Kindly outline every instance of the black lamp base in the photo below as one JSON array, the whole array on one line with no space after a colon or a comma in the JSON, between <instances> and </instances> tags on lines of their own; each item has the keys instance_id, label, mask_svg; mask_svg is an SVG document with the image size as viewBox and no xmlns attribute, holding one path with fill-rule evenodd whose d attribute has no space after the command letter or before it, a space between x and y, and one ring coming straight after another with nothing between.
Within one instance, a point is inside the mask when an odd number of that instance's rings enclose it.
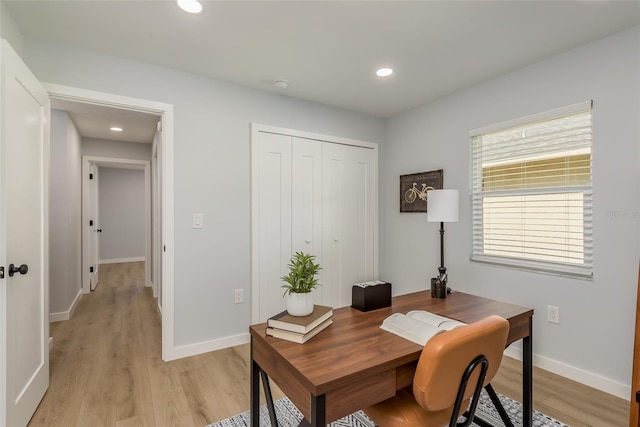
<instances>
[{"instance_id":1,"label":"black lamp base","mask_svg":"<svg viewBox=\"0 0 640 427\"><path fill-rule=\"evenodd\" d=\"M431 278L431 296L434 298L445 298L448 292L447 283L447 278L445 273L444 276L434 277L436 278ZM441 279L444 278L444 280Z\"/></svg>"}]
</instances>

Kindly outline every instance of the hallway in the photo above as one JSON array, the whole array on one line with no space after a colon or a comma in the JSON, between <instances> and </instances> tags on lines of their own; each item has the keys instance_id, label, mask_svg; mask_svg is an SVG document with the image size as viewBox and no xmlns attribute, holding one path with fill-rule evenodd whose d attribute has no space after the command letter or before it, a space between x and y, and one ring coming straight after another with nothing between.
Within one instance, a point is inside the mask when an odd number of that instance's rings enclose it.
<instances>
[{"instance_id":1,"label":"hallway","mask_svg":"<svg viewBox=\"0 0 640 427\"><path fill-rule=\"evenodd\" d=\"M161 360L161 319L150 288L144 288L144 262L108 264L100 266L100 281L95 292L83 296L71 320L51 324L53 347L50 353L50 384L49 389L30 422L29 426L188 426L199 427L249 409L248 345L214 352L166 363Z\"/></svg>"}]
</instances>

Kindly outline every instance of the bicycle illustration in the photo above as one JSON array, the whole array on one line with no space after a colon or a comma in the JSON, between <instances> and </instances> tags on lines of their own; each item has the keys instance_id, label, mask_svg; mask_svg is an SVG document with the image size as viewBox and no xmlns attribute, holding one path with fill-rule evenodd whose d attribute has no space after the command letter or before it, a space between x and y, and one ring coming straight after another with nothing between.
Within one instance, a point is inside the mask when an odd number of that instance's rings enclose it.
<instances>
[{"instance_id":1,"label":"bicycle illustration","mask_svg":"<svg viewBox=\"0 0 640 427\"><path fill-rule=\"evenodd\" d=\"M418 198L423 201L427 201L427 192L430 190L434 190L435 188L431 186L428 186L424 183L421 184L423 188L419 189L417 187L417 183L413 182L412 188L408 189L405 193L405 202L412 203Z\"/></svg>"}]
</instances>

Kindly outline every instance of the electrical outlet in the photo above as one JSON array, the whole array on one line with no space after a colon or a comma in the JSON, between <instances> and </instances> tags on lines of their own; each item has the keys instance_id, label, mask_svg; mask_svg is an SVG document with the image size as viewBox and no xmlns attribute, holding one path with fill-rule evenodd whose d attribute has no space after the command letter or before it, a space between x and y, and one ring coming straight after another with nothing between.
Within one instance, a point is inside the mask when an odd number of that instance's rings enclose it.
<instances>
[{"instance_id":1,"label":"electrical outlet","mask_svg":"<svg viewBox=\"0 0 640 427\"><path fill-rule=\"evenodd\" d=\"M235 304L238 304L243 303L243 289L236 289L235 291L234 300Z\"/></svg>"},{"instance_id":2,"label":"electrical outlet","mask_svg":"<svg viewBox=\"0 0 640 427\"><path fill-rule=\"evenodd\" d=\"M547 318L548 322L553 323L560 324L560 308L555 306L547 306Z\"/></svg>"}]
</instances>

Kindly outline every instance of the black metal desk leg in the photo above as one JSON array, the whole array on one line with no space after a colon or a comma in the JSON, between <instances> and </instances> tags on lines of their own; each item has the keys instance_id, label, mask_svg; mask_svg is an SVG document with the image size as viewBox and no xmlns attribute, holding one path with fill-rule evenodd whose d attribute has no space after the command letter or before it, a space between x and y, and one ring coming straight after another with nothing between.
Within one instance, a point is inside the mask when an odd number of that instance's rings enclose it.
<instances>
[{"instance_id":1,"label":"black metal desk leg","mask_svg":"<svg viewBox=\"0 0 640 427\"><path fill-rule=\"evenodd\" d=\"M523 427L532 427L533 405L533 357L532 344L533 336L532 338L533 320L530 318L529 327L529 336L523 339Z\"/></svg>"},{"instance_id":2,"label":"black metal desk leg","mask_svg":"<svg viewBox=\"0 0 640 427\"><path fill-rule=\"evenodd\" d=\"M274 404L269 382L268 377L264 371L261 371L261 374L263 385L266 401L272 427L277 427L278 425Z\"/></svg>"},{"instance_id":3,"label":"black metal desk leg","mask_svg":"<svg viewBox=\"0 0 640 427\"><path fill-rule=\"evenodd\" d=\"M486 391L494 405L494 406L498 413L505 427L514 427L514 426L508 414L504 408L497 394L490 383L485 386Z\"/></svg>"},{"instance_id":4,"label":"black metal desk leg","mask_svg":"<svg viewBox=\"0 0 640 427\"><path fill-rule=\"evenodd\" d=\"M311 420L309 421L305 418L302 419L299 424L299 427L326 427L326 410L325 395L317 396L311 396Z\"/></svg>"},{"instance_id":5,"label":"black metal desk leg","mask_svg":"<svg viewBox=\"0 0 640 427\"><path fill-rule=\"evenodd\" d=\"M318 396L311 396L311 417L312 415L311 426L314 427L326 427L326 413L325 394Z\"/></svg>"},{"instance_id":6,"label":"black metal desk leg","mask_svg":"<svg viewBox=\"0 0 640 427\"><path fill-rule=\"evenodd\" d=\"M260 369L257 363L252 360L251 365L251 371L250 375L251 379L250 388L250 427L259 427L259 418L260 420L259 411L259 392L260 388L259 381L260 376L259 375Z\"/></svg>"},{"instance_id":7,"label":"black metal desk leg","mask_svg":"<svg viewBox=\"0 0 640 427\"><path fill-rule=\"evenodd\" d=\"M259 419L260 421L259 410L260 402L259 398L260 384L259 382L261 369L258 364L254 361L253 356L253 347L251 344L251 356L250 379L250 427L259 427Z\"/></svg>"}]
</instances>

